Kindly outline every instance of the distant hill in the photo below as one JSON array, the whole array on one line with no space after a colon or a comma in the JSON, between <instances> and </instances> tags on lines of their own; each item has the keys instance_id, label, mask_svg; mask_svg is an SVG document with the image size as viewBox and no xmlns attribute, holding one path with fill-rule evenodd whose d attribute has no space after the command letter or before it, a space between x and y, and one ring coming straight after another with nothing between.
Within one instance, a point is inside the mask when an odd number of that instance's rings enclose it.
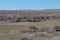
<instances>
[{"instance_id":1,"label":"distant hill","mask_svg":"<svg viewBox=\"0 0 60 40\"><path fill-rule=\"evenodd\" d=\"M27 15L37 14L41 14L52 13L60 13L60 9L48 9L44 10L0 10L0 15L7 15L5 14L14 15L24 15L29 14Z\"/></svg>"}]
</instances>

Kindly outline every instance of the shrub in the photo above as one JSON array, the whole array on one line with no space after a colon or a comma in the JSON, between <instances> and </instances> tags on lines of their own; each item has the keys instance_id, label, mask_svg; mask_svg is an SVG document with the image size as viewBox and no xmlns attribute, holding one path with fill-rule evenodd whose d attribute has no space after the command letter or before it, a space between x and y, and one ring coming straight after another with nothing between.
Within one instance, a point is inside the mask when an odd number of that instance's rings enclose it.
<instances>
[{"instance_id":1,"label":"shrub","mask_svg":"<svg viewBox=\"0 0 60 40\"><path fill-rule=\"evenodd\" d=\"M24 37L19 40L28 40L28 38L26 37Z\"/></svg>"},{"instance_id":2,"label":"shrub","mask_svg":"<svg viewBox=\"0 0 60 40\"><path fill-rule=\"evenodd\" d=\"M37 30L39 29L35 26L29 26L28 30L29 29Z\"/></svg>"},{"instance_id":3,"label":"shrub","mask_svg":"<svg viewBox=\"0 0 60 40\"><path fill-rule=\"evenodd\" d=\"M60 31L60 26L55 26L53 29L55 32Z\"/></svg>"}]
</instances>

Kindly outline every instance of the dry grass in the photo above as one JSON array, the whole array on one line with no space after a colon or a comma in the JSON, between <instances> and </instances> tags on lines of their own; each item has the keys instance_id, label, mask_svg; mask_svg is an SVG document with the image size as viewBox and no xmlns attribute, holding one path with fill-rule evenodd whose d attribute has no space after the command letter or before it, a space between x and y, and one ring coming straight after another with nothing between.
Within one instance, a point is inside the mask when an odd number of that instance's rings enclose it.
<instances>
[{"instance_id":1,"label":"dry grass","mask_svg":"<svg viewBox=\"0 0 60 40\"><path fill-rule=\"evenodd\" d=\"M23 29L28 28L28 26L35 26L41 28L39 27L44 27L42 28L47 27L53 27L57 25L59 25L60 27L60 22L58 21L47 21L43 22L26 22L14 23L4 22L0 22L0 40L21 40L19 39L23 36L21 35L25 36L29 36L30 35L31 38L31 35L29 34L26 35L24 34L20 35L22 34L18 32ZM50 38L37 38L35 39L33 36L32 39L36 40L40 40L38 39L45 40L59 40L60 38L60 37L54 36L56 37ZM32 35L33 35L33 34L32 33ZM45 36L46 36L46 35L45 34Z\"/></svg>"}]
</instances>

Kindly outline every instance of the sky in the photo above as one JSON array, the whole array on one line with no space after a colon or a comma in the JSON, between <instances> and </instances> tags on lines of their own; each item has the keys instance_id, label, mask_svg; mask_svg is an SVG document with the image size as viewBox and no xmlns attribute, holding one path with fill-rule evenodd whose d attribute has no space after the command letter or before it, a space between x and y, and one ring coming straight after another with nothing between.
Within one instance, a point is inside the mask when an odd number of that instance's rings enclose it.
<instances>
[{"instance_id":1,"label":"sky","mask_svg":"<svg viewBox=\"0 0 60 40\"><path fill-rule=\"evenodd\" d=\"M60 9L60 0L0 0L0 10L37 10L50 9Z\"/></svg>"}]
</instances>

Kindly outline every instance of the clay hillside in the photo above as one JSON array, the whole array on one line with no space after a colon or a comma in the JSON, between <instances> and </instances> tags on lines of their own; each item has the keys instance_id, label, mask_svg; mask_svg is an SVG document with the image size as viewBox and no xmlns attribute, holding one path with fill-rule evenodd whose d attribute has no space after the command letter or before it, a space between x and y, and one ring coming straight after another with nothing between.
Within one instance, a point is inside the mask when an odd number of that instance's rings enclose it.
<instances>
[{"instance_id":1,"label":"clay hillside","mask_svg":"<svg viewBox=\"0 0 60 40\"><path fill-rule=\"evenodd\" d=\"M0 10L0 21L4 21L15 22L40 22L41 20L45 21L46 20L56 19L60 19L60 9L49 9L45 10Z\"/></svg>"}]
</instances>

